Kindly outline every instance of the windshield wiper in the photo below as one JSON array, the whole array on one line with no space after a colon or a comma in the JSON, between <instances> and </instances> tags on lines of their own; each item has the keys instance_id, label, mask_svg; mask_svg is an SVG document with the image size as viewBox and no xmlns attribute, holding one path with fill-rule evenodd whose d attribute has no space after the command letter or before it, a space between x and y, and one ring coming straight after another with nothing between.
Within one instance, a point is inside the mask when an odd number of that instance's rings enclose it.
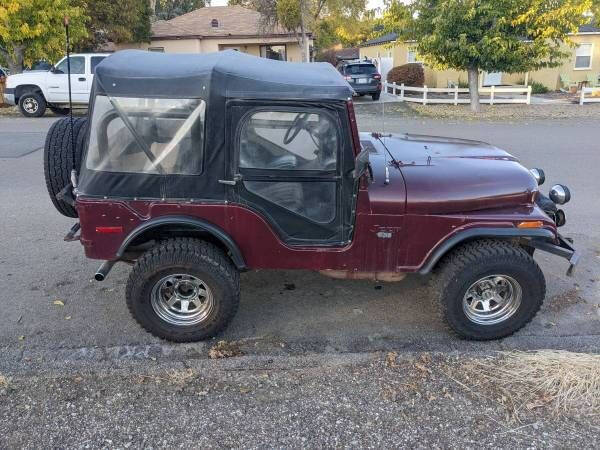
<instances>
[{"instance_id":1,"label":"windshield wiper","mask_svg":"<svg viewBox=\"0 0 600 450\"><path fill-rule=\"evenodd\" d=\"M392 154L381 138L384 137L391 137L391 134L387 135L384 135L381 133L372 132L371 136L376 139L382 144L386 151L389 155L391 159L391 164L399 170L401 166L401 162L397 161Z\"/></svg>"}]
</instances>

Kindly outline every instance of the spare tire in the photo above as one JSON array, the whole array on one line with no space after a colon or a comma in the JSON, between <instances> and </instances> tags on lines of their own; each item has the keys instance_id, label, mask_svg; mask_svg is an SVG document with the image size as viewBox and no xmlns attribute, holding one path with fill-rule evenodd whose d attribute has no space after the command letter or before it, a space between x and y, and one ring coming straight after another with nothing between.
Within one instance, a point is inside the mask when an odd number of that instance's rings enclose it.
<instances>
[{"instance_id":1,"label":"spare tire","mask_svg":"<svg viewBox=\"0 0 600 450\"><path fill-rule=\"evenodd\" d=\"M87 123L87 118L73 118L73 131L75 146L75 150L74 155L71 150L70 118L64 118L54 122L47 134L44 150L44 171L47 189L49 193L51 201L59 212L65 216L74 218L78 217L77 211L73 206L62 200L57 200L56 195L66 186L70 184L71 171L74 167L79 173Z\"/></svg>"}]
</instances>

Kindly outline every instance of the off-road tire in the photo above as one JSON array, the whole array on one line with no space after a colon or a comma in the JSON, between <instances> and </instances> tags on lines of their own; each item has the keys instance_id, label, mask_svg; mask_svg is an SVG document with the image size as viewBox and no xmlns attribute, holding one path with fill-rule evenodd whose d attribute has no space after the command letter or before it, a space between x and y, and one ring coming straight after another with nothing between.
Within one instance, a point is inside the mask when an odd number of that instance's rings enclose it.
<instances>
[{"instance_id":1,"label":"off-road tire","mask_svg":"<svg viewBox=\"0 0 600 450\"><path fill-rule=\"evenodd\" d=\"M441 315L451 330L460 338L481 341L498 339L510 336L531 321L542 305L546 289L545 278L540 268L530 255L518 245L507 241L486 239L467 243L452 251L442 259L432 280L433 293L437 297ZM477 324L469 319L463 309L463 299L468 288L476 281L490 275L505 275L511 277L518 282L522 290L522 297L520 305L513 315L496 324Z\"/></svg>"},{"instance_id":2,"label":"off-road tire","mask_svg":"<svg viewBox=\"0 0 600 450\"><path fill-rule=\"evenodd\" d=\"M374 101L378 101L380 99L381 93L379 92L380 93L372 94L372 100Z\"/></svg>"},{"instance_id":3,"label":"off-road tire","mask_svg":"<svg viewBox=\"0 0 600 450\"><path fill-rule=\"evenodd\" d=\"M44 115L46 110L47 105L46 101L44 97L41 93L35 92L28 92L21 95L19 99L19 108L23 116L30 118L40 117ZM30 101L34 101L37 105L35 111L28 110L26 106Z\"/></svg>"},{"instance_id":4,"label":"off-road tire","mask_svg":"<svg viewBox=\"0 0 600 450\"><path fill-rule=\"evenodd\" d=\"M65 216L74 218L79 217L74 207L63 201L57 199L56 196L62 189L70 183L71 172L74 167L78 172L81 165L81 160L84 144L87 125L87 118L73 118L73 130L75 141L75 152L74 156L75 160L73 166L73 155L71 149L70 118L62 118L53 123L47 135L44 148L44 171L47 189L51 200L58 211Z\"/></svg>"},{"instance_id":5,"label":"off-road tire","mask_svg":"<svg viewBox=\"0 0 600 450\"><path fill-rule=\"evenodd\" d=\"M156 337L175 342L193 342L207 339L215 336L227 326L237 312L240 294L239 283L239 273L228 257L216 246L201 240L189 238L175 238L164 241L142 255L135 264L128 279L126 290L126 298L128 309L137 322L145 329ZM151 304L151 292L156 283L166 276L178 273L184 273L200 278L212 291L215 308L205 320L195 325L172 325L158 316Z\"/></svg>"},{"instance_id":6,"label":"off-road tire","mask_svg":"<svg viewBox=\"0 0 600 450\"><path fill-rule=\"evenodd\" d=\"M52 106L47 107L56 115L61 116L65 116L69 114L70 110L69 108L64 108Z\"/></svg>"}]
</instances>

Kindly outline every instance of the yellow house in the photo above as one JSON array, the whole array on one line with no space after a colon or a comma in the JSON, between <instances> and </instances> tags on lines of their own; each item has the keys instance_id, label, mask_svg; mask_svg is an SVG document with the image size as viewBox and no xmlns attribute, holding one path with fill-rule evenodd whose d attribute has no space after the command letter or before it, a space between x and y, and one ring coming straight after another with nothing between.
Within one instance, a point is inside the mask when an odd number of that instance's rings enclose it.
<instances>
[{"instance_id":1,"label":"yellow house","mask_svg":"<svg viewBox=\"0 0 600 450\"><path fill-rule=\"evenodd\" d=\"M562 88L569 88L565 84L570 82L571 85L591 84L600 85L600 28L589 26L581 26L578 32L570 37L576 43L576 47L572 49L565 47L572 54L559 67L543 69L525 74L491 73L483 73L480 82L483 86L498 85L515 85L522 84L527 81L535 81L543 84L551 90L556 90ZM396 33L390 33L384 36L364 42L360 47L360 57L372 59L377 62L384 76L390 68L409 63L421 62L415 48L415 42L398 42ZM455 84L467 82L467 73L454 70L437 70L424 65L425 85L432 87L447 87Z\"/></svg>"},{"instance_id":2,"label":"yellow house","mask_svg":"<svg viewBox=\"0 0 600 450\"><path fill-rule=\"evenodd\" d=\"M257 56L273 59L296 62L302 62L301 46L295 33L288 32L279 27L266 30L261 26L261 16L259 12L238 6L224 6L222 7L207 7L201 8L167 21L158 21L152 24L152 35L150 43L135 44L133 47L151 51L174 53L207 53L230 49L236 50ZM309 38L305 50L308 55L312 44L312 34L308 33ZM117 46L118 49L131 48L131 44Z\"/></svg>"}]
</instances>

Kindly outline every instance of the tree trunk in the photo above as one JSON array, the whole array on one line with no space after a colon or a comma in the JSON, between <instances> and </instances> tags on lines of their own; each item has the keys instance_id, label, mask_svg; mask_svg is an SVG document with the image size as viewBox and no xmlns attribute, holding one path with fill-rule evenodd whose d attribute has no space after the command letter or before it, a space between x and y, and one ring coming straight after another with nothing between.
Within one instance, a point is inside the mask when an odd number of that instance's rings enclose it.
<instances>
[{"instance_id":1,"label":"tree trunk","mask_svg":"<svg viewBox=\"0 0 600 450\"><path fill-rule=\"evenodd\" d=\"M468 79L470 99L471 110L476 113L479 113L481 110L479 95L479 72L477 68L470 68L467 70L468 74Z\"/></svg>"},{"instance_id":2,"label":"tree trunk","mask_svg":"<svg viewBox=\"0 0 600 450\"><path fill-rule=\"evenodd\" d=\"M1 52L5 59L11 74L17 74L23 72L24 58L24 54L25 48L21 45L13 45L13 52L11 53L3 49Z\"/></svg>"},{"instance_id":3,"label":"tree trunk","mask_svg":"<svg viewBox=\"0 0 600 450\"><path fill-rule=\"evenodd\" d=\"M302 62L309 62L308 47L308 39L306 31L305 21L306 5L306 0L300 0L300 17L301 39L300 43L301 47L301 52Z\"/></svg>"},{"instance_id":4,"label":"tree trunk","mask_svg":"<svg viewBox=\"0 0 600 450\"><path fill-rule=\"evenodd\" d=\"M149 4L151 12L151 20L154 21L156 17L156 6L157 0L149 0Z\"/></svg>"}]
</instances>

